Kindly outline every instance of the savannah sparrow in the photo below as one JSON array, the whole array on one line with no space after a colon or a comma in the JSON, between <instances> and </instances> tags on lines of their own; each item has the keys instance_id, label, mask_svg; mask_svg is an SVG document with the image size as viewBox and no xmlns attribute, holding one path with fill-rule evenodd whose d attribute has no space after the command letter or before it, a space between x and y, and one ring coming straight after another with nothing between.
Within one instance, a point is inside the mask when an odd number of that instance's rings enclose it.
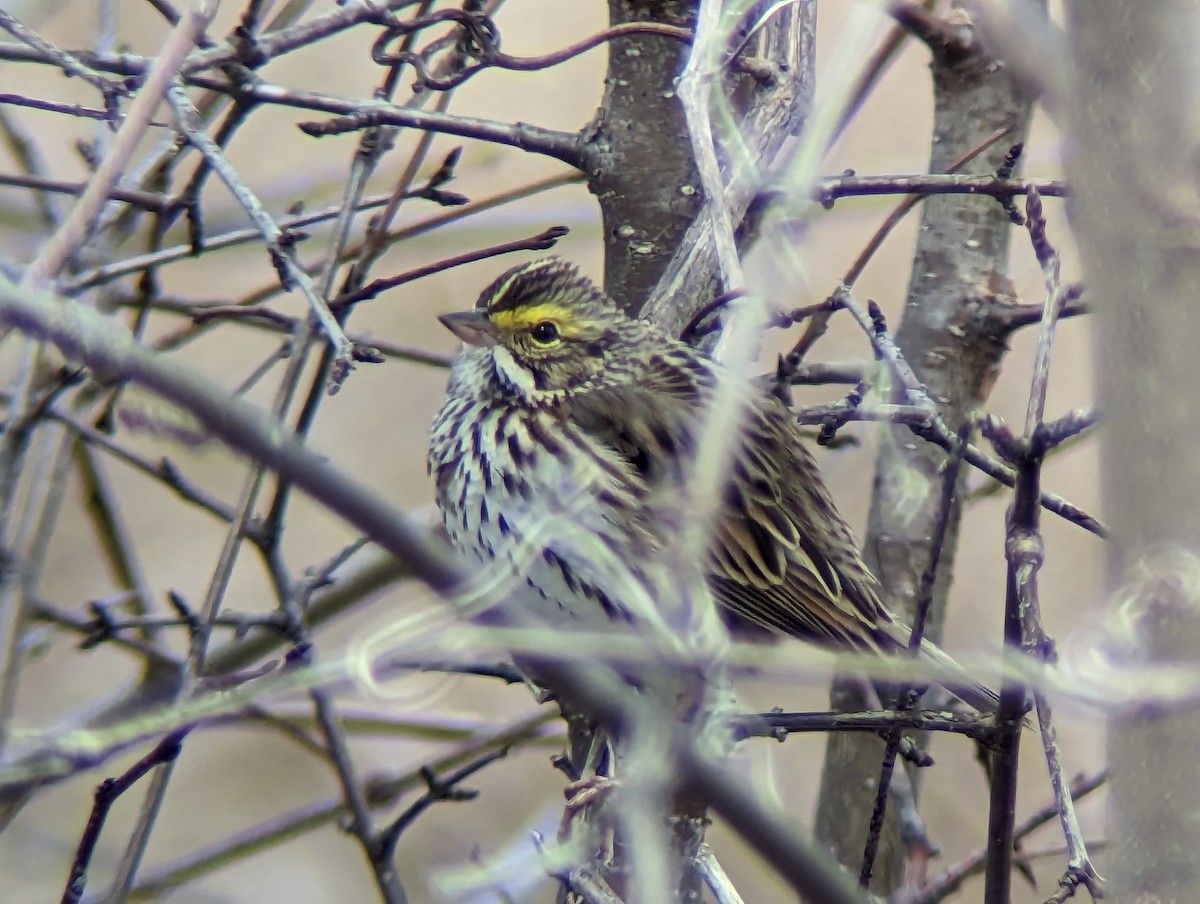
<instances>
[{"instance_id":1,"label":"savannah sparrow","mask_svg":"<svg viewBox=\"0 0 1200 904\"><path fill-rule=\"evenodd\" d=\"M454 546L482 567L502 559L547 606L575 619L638 619L638 565L662 550L678 527L660 516L663 500L682 496L687 462L695 452L697 413L714 394L720 365L646 321L633 319L570 264L551 257L508 270L483 291L472 311L445 315L440 321L465 343L451 374L448 396L433 425L429 463L445 525ZM881 603L878 583L861 558L856 538L833 504L792 415L782 402L746 381L742 430L733 445L729 480L712 527L706 570L709 587L733 630L749 628L802 638L833 648L891 653L907 648L908 628ZM951 689L978 710L994 711L997 695L965 680ZM926 641L921 654L944 667L954 667L948 656Z\"/></svg>"}]
</instances>

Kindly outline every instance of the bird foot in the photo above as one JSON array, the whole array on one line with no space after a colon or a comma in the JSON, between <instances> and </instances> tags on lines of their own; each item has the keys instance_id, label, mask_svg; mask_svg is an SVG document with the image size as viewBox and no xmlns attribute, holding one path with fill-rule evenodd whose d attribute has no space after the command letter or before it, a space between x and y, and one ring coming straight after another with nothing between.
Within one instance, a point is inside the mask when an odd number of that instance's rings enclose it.
<instances>
[{"instance_id":1,"label":"bird foot","mask_svg":"<svg viewBox=\"0 0 1200 904\"><path fill-rule=\"evenodd\" d=\"M599 802L611 794L619 785L619 780L601 775L595 775L569 783L563 791L567 801L560 824L558 836L561 842L569 836L571 825L577 816L591 806Z\"/></svg>"}]
</instances>

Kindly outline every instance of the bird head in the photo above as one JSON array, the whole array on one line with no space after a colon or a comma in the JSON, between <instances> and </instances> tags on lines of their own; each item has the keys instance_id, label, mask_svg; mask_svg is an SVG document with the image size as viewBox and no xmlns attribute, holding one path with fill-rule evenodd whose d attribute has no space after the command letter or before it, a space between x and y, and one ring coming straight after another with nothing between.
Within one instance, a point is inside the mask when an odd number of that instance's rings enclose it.
<instances>
[{"instance_id":1,"label":"bird head","mask_svg":"<svg viewBox=\"0 0 1200 904\"><path fill-rule=\"evenodd\" d=\"M440 316L441 322L465 343L476 348L470 354L490 357L497 379L528 402L538 403L621 381L630 356L622 353L645 336L651 327L624 314L620 307L572 265L558 258L549 258L510 268L482 292L473 310Z\"/></svg>"}]
</instances>

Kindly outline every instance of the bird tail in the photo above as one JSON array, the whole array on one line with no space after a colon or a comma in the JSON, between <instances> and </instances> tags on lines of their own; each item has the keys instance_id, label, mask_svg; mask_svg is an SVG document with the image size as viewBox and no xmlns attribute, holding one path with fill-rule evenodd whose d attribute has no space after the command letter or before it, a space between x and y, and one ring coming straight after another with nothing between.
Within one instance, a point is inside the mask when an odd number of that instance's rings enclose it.
<instances>
[{"instance_id":1,"label":"bird tail","mask_svg":"<svg viewBox=\"0 0 1200 904\"><path fill-rule=\"evenodd\" d=\"M922 640L920 656L947 673L958 673L962 679L955 679L952 674L945 678L939 680L939 684L981 713L994 714L998 712L999 704L999 694L988 686L975 682L968 678L963 669L955 660L930 641Z\"/></svg>"}]
</instances>

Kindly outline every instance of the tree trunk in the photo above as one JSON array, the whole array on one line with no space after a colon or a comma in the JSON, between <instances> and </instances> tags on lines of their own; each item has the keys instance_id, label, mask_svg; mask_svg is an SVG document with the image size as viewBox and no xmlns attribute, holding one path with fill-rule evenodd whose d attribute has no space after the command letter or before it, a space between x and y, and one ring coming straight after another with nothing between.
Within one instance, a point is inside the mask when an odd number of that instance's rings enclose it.
<instances>
[{"instance_id":1,"label":"tree trunk","mask_svg":"<svg viewBox=\"0 0 1200 904\"><path fill-rule=\"evenodd\" d=\"M675 81L685 68L690 48L687 43L658 35L632 35L611 41L603 104L588 131L588 185L600 202L605 246L605 289L631 313L638 311L674 254L701 205L702 197L682 107L674 91ZM694 29L697 0L609 0L610 27L632 22L647 22Z\"/></svg>"},{"instance_id":2,"label":"tree trunk","mask_svg":"<svg viewBox=\"0 0 1200 904\"><path fill-rule=\"evenodd\" d=\"M1200 425L1200 362L1195 337L1200 334L1200 261L1195 238L1200 196L1195 163L1200 156L1200 61L1194 48L1200 15L1194 6L1154 0L1090 0L1070 5L1072 93L1061 106L1067 128L1067 170L1076 204L1074 213L1089 302L1095 307L1099 400L1106 419L1102 449L1103 504L1112 529L1111 586L1125 588L1112 597L1113 621L1123 632L1111 638L1122 666L1200 667L1200 560L1200 455L1196 454ZM1200 792L1195 755L1200 746L1200 716L1193 711L1174 714L1129 708L1110 718L1108 750L1113 773L1106 839L1113 901L1200 901Z\"/></svg>"}]
</instances>

